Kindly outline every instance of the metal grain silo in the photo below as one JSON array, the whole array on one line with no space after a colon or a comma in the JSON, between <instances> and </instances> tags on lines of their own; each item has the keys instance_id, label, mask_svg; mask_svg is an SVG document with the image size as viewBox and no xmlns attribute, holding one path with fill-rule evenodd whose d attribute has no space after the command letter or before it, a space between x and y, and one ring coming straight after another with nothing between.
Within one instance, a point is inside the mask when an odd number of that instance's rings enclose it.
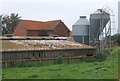
<instances>
[{"instance_id":1,"label":"metal grain silo","mask_svg":"<svg viewBox=\"0 0 120 81\"><path fill-rule=\"evenodd\" d=\"M86 16L80 16L80 20L79 18L78 20L74 25L73 23L72 30L72 35L75 41L80 43L89 44L89 22L86 18Z\"/></svg>"},{"instance_id":2,"label":"metal grain silo","mask_svg":"<svg viewBox=\"0 0 120 81\"><path fill-rule=\"evenodd\" d=\"M108 22L110 19L110 14L102 9L99 9L92 14L90 14L90 41L92 41L92 42L96 40L97 38L98 40L101 33L102 31L103 33L103 30L106 26Z\"/></svg>"}]
</instances>

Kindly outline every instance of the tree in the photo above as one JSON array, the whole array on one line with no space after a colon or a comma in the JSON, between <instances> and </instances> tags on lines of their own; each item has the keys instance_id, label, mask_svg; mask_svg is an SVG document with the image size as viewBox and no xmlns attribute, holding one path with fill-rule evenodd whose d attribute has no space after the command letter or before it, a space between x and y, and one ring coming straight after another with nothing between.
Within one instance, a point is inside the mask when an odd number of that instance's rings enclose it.
<instances>
[{"instance_id":1,"label":"tree","mask_svg":"<svg viewBox=\"0 0 120 81\"><path fill-rule=\"evenodd\" d=\"M18 15L18 14L11 13L10 15L6 15L2 16L2 20L1 18L2 24L2 29L1 27L2 31L2 34L12 34L15 27L19 22L21 17L19 16Z\"/></svg>"},{"instance_id":2,"label":"tree","mask_svg":"<svg viewBox=\"0 0 120 81\"><path fill-rule=\"evenodd\" d=\"M116 42L120 47L120 34L115 34L111 36L111 41ZM107 36L105 39L108 41L110 36Z\"/></svg>"},{"instance_id":3,"label":"tree","mask_svg":"<svg viewBox=\"0 0 120 81\"><path fill-rule=\"evenodd\" d=\"M1 18L2 20L2 15L0 15L0 37L2 34L2 23Z\"/></svg>"},{"instance_id":4,"label":"tree","mask_svg":"<svg viewBox=\"0 0 120 81\"><path fill-rule=\"evenodd\" d=\"M120 34L118 34L117 39L116 41L119 46L120 46Z\"/></svg>"}]
</instances>

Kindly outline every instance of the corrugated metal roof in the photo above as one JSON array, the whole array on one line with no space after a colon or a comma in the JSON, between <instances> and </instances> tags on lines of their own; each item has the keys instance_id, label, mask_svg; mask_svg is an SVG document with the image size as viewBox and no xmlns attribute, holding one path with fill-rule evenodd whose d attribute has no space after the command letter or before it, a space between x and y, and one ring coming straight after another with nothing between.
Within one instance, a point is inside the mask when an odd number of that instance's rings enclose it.
<instances>
[{"instance_id":1,"label":"corrugated metal roof","mask_svg":"<svg viewBox=\"0 0 120 81\"><path fill-rule=\"evenodd\" d=\"M45 49L43 50L47 49L51 50L52 49L76 49L89 48L87 49L92 48L93 48L93 47L79 43L73 41L65 40L3 40L2 43L3 47L2 45L2 51L8 51L23 50L40 50Z\"/></svg>"}]
</instances>

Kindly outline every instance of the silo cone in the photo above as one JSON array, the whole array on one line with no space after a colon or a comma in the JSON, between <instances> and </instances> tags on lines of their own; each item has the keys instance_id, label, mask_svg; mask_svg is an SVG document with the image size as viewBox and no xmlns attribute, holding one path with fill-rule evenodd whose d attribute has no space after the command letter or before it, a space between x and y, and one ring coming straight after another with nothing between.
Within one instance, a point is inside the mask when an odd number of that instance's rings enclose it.
<instances>
[{"instance_id":1,"label":"silo cone","mask_svg":"<svg viewBox=\"0 0 120 81\"><path fill-rule=\"evenodd\" d=\"M110 14L103 10L103 9L99 9L92 14L90 14L90 41L92 41L92 43L95 39L99 39L99 37L102 30L103 32L103 30L106 26L108 22L110 19Z\"/></svg>"}]
</instances>

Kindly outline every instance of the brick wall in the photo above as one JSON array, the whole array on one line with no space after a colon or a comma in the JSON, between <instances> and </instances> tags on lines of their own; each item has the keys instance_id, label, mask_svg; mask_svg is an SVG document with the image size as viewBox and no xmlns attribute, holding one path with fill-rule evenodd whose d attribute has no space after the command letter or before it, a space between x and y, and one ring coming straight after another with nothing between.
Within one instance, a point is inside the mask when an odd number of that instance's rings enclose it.
<instances>
[{"instance_id":1,"label":"brick wall","mask_svg":"<svg viewBox=\"0 0 120 81\"><path fill-rule=\"evenodd\" d=\"M70 36L70 31L69 30L63 22L60 22L57 26L54 31L54 35L61 36L62 37L66 37Z\"/></svg>"},{"instance_id":2,"label":"brick wall","mask_svg":"<svg viewBox=\"0 0 120 81\"><path fill-rule=\"evenodd\" d=\"M15 28L14 31L13 36L26 36L27 35L26 28L23 22L21 20L19 24L18 22L18 24Z\"/></svg>"},{"instance_id":3,"label":"brick wall","mask_svg":"<svg viewBox=\"0 0 120 81\"><path fill-rule=\"evenodd\" d=\"M39 32L41 31L35 30L27 30L27 36L39 36Z\"/></svg>"}]
</instances>

